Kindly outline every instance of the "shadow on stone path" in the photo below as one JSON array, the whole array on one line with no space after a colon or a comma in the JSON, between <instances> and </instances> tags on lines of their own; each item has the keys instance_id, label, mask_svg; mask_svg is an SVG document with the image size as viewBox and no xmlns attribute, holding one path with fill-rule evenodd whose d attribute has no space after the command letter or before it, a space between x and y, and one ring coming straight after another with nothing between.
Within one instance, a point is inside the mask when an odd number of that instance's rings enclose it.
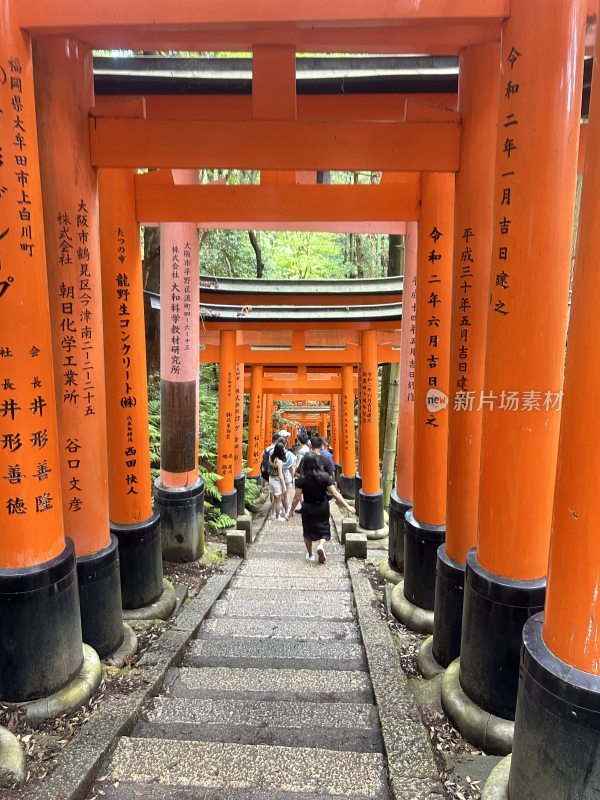
<instances>
[{"instance_id":1,"label":"shadow on stone path","mask_svg":"<svg viewBox=\"0 0 600 800\"><path fill-rule=\"evenodd\" d=\"M326 565L305 562L300 519L298 515L287 524L269 520L224 595L217 601L188 648L180 667L170 670L163 693L155 699L130 736L121 738L98 786L107 800L161 799L194 800L258 800L262 798L306 800L388 798L388 787L380 725L355 613L352 591L342 547L333 534Z\"/></svg>"}]
</instances>

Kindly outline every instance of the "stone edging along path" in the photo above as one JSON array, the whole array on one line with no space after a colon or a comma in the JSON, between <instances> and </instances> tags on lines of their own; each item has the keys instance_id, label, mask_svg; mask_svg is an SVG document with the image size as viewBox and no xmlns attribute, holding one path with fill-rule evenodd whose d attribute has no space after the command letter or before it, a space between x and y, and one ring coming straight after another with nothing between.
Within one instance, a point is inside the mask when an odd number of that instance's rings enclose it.
<instances>
[{"instance_id":1,"label":"stone edging along path","mask_svg":"<svg viewBox=\"0 0 600 800\"><path fill-rule=\"evenodd\" d=\"M383 622L375 605L375 595L362 562L351 560L348 564L361 635L365 651L381 725L391 791L394 800L439 800L444 794L439 778L432 749L413 694L401 666L399 654L388 628Z\"/></svg>"},{"instance_id":2,"label":"stone edging along path","mask_svg":"<svg viewBox=\"0 0 600 800\"><path fill-rule=\"evenodd\" d=\"M142 657L135 667L143 683L142 687L127 695L120 694L111 698L95 712L82 729L60 754L58 766L44 782L31 791L26 791L27 800L83 800L94 780L98 769L114 742L134 727L147 700L161 690L168 669L176 662L214 604L229 585L241 561L229 560L221 567L222 571L212 575L196 597L180 611L173 624Z\"/></svg>"}]
</instances>

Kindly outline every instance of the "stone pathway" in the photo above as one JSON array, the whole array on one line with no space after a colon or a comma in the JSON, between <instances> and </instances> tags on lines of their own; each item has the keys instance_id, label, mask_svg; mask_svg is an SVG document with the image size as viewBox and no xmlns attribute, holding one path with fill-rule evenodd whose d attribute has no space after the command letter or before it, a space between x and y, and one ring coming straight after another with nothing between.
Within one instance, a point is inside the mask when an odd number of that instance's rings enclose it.
<instances>
[{"instance_id":1,"label":"stone pathway","mask_svg":"<svg viewBox=\"0 0 600 800\"><path fill-rule=\"evenodd\" d=\"M326 565L305 562L299 515L287 524L269 521L224 595L216 602L187 651L180 667L170 671L164 693L154 700L130 736L120 739L99 785L106 800L131 800L135 798L187 800L304 800L388 798L388 782L379 720L356 619L351 586L341 544L331 541Z\"/></svg>"}]
</instances>

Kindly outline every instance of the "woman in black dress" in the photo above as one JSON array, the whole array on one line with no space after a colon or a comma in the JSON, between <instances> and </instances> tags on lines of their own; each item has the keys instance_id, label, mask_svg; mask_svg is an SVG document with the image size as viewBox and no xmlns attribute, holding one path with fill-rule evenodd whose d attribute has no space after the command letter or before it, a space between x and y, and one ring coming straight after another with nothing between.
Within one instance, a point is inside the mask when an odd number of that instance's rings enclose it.
<instances>
[{"instance_id":1,"label":"woman in black dress","mask_svg":"<svg viewBox=\"0 0 600 800\"><path fill-rule=\"evenodd\" d=\"M329 501L331 496L341 505L352 513L356 513L354 508L348 504L334 485L333 479L323 468L318 456L313 452L309 452L304 455L302 462L302 477L297 477L295 483L295 495L288 516L290 518L299 502L302 500L301 514L304 540L307 552L306 561L312 561L316 560L312 551L313 543L317 542L317 556L320 564L326 561L324 543L331 539L329 516Z\"/></svg>"}]
</instances>

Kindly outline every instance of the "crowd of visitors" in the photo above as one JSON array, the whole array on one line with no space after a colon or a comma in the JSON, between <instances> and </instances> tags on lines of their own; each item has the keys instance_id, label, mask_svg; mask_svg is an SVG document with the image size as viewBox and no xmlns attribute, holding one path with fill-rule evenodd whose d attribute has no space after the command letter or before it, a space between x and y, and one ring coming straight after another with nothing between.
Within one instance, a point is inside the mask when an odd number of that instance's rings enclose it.
<instances>
[{"instance_id":1,"label":"crowd of visitors","mask_svg":"<svg viewBox=\"0 0 600 800\"><path fill-rule=\"evenodd\" d=\"M335 467L333 457L326 443L320 436L310 436L305 432L300 432L294 445L290 446L290 433L284 429L273 434L271 445L264 450L261 465L261 475L268 484L271 497L271 517L274 521L286 522L296 510L301 514L304 541L307 561L315 561L313 547L316 543L316 556L320 564L326 562L325 543L331 539L329 503L332 499L351 513L356 513L354 508L342 496L335 484Z\"/></svg>"}]
</instances>

